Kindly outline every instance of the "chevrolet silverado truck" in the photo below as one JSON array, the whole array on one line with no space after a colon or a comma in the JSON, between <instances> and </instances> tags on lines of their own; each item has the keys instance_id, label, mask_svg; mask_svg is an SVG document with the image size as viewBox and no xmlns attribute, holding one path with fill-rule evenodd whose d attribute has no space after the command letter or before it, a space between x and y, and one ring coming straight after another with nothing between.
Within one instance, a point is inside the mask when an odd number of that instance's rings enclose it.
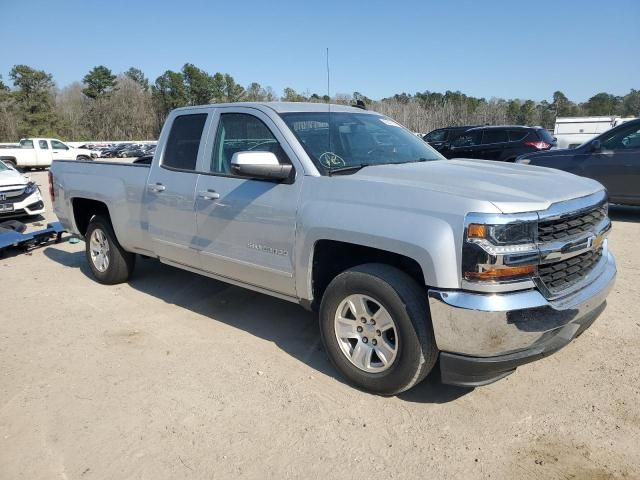
<instances>
[{"instance_id":1,"label":"chevrolet silverado truck","mask_svg":"<svg viewBox=\"0 0 640 480\"><path fill-rule=\"evenodd\" d=\"M43 169L49 167L54 159L69 160L91 160L93 156L91 151L87 149L71 147L59 140L51 138L25 138L20 140L18 148L4 148L0 149L0 160L13 166L13 167Z\"/></svg>"},{"instance_id":2,"label":"chevrolet silverado truck","mask_svg":"<svg viewBox=\"0 0 640 480\"><path fill-rule=\"evenodd\" d=\"M109 285L127 281L134 269L136 255L157 258L160 262L292 302L319 313L319 332L330 361L351 384L370 392L389 396L407 390L422 380L439 360L443 383L473 387L493 382L513 372L517 367L553 353L581 334L601 314L616 275L616 264L608 248L607 235L611 228L606 191L598 182L551 169L478 160L448 160L401 125L380 114L346 106L297 103L238 103L179 108L168 116L151 164L54 161L50 173L50 190L56 214L67 229L85 238L87 260L96 281Z\"/></svg>"}]
</instances>

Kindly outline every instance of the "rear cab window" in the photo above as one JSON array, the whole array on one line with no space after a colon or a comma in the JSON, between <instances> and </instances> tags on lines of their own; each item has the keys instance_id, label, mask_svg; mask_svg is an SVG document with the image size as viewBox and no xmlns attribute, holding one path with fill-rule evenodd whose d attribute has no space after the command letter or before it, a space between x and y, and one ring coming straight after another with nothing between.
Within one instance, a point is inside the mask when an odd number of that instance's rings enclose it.
<instances>
[{"instance_id":1,"label":"rear cab window","mask_svg":"<svg viewBox=\"0 0 640 480\"><path fill-rule=\"evenodd\" d=\"M171 169L190 171L195 171L201 139L207 117L206 113L200 114L186 114L177 116L173 121L162 159L162 166Z\"/></svg>"},{"instance_id":2,"label":"rear cab window","mask_svg":"<svg viewBox=\"0 0 640 480\"><path fill-rule=\"evenodd\" d=\"M20 148L27 149L33 149L34 147L33 140L28 139L24 139L20 141Z\"/></svg>"}]
</instances>

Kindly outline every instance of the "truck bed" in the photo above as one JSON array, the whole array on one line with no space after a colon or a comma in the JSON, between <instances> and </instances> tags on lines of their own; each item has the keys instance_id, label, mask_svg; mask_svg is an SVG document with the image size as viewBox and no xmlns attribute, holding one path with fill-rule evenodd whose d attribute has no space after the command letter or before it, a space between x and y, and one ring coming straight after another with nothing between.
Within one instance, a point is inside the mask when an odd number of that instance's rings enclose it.
<instances>
[{"instance_id":1,"label":"truck bed","mask_svg":"<svg viewBox=\"0 0 640 480\"><path fill-rule=\"evenodd\" d=\"M51 170L61 201L56 203L55 213L64 225L73 229L77 233L73 216L72 202L77 198L94 200L104 203L108 208L115 232L121 244L128 249L139 250L148 245L147 230L147 211L143 206L146 186L150 165L107 161L98 161L56 160L52 163Z\"/></svg>"}]
</instances>

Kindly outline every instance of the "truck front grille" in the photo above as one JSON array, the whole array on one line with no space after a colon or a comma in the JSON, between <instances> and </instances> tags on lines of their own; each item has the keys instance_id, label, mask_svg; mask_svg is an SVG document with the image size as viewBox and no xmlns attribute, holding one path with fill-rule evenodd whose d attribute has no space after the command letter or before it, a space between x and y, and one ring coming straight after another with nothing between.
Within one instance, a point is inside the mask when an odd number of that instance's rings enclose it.
<instances>
[{"instance_id":1,"label":"truck front grille","mask_svg":"<svg viewBox=\"0 0 640 480\"><path fill-rule=\"evenodd\" d=\"M540 265L538 270L539 278L547 289L553 294L559 293L571 287L580 281L591 272L601 258L604 250L601 248L597 250L592 250L565 260L547 264Z\"/></svg>"},{"instance_id":2,"label":"truck front grille","mask_svg":"<svg viewBox=\"0 0 640 480\"><path fill-rule=\"evenodd\" d=\"M589 210L567 215L557 219L540 221L538 227L538 243L544 243L560 240L591 231L607 214L606 207L602 206L598 206Z\"/></svg>"}]
</instances>

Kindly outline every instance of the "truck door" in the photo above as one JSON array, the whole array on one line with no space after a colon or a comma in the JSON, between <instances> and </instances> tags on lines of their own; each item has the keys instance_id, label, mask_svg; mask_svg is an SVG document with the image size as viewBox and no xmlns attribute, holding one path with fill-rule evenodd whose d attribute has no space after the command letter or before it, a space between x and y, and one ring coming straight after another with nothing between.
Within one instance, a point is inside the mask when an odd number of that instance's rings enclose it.
<instances>
[{"instance_id":1,"label":"truck door","mask_svg":"<svg viewBox=\"0 0 640 480\"><path fill-rule=\"evenodd\" d=\"M51 165L52 159L52 155L48 140L44 139L40 139L37 146L36 157L37 167L46 167Z\"/></svg>"},{"instance_id":2,"label":"truck door","mask_svg":"<svg viewBox=\"0 0 640 480\"><path fill-rule=\"evenodd\" d=\"M207 172L199 177L196 192L197 247L200 251L199 263L202 268L221 276L291 296L295 295L293 255L297 208L303 177L301 173L291 182L282 182L250 179L236 176L231 170L231 160L234 153L244 151L267 151L275 153L281 163L290 163L295 155L273 121L265 114L255 109L243 107L219 107L211 134L212 144L209 150L208 161L203 167Z\"/></svg>"},{"instance_id":3,"label":"truck door","mask_svg":"<svg viewBox=\"0 0 640 480\"><path fill-rule=\"evenodd\" d=\"M198 262L196 252L193 248L193 242L196 235L195 192L198 176L197 169L198 159L202 156L206 142L205 127L209 115L201 110L179 112L169 117L165 129L169 128L168 133L161 140L158 160L153 162L146 186L145 203L148 215L148 230L153 242L153 250L159 256L181 264L193 266Z\"/></svg>"},{"instance_id":4,"label":"truck door","mask_svg":"<svg viewBox=\"0 0 640 480\"><path fill-rule=\"evenodd\" d=\"M71 149L61 141L55 139L51 139L52 157L53 160L59 159L62 160L75 160L75 157L71 153Z\"/></svg>"}]
</instances>

